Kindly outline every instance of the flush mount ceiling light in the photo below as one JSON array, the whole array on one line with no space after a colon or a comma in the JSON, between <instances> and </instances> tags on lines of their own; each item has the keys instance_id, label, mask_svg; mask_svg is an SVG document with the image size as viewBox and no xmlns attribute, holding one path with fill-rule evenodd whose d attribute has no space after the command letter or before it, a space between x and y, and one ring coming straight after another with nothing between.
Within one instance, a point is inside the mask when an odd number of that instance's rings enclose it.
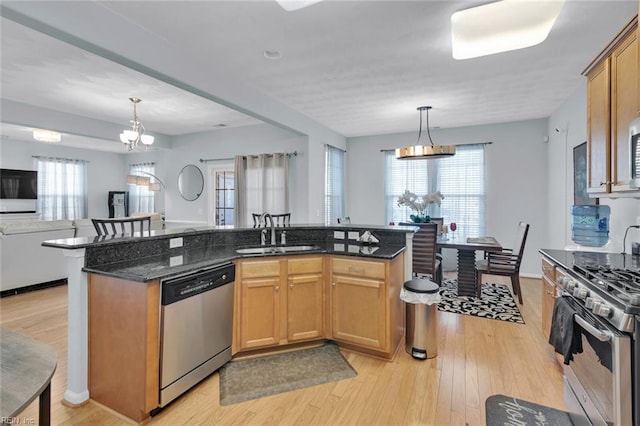
<instances>
[{"instance_id":1,"label":"flush mount ceiling light","mask_svg":"<svg viewBox=\"0 0 640 426\"><path fill-rule=\"evenodd\" d=\"M454 59L467 59L534 46L545 40L561 11L564 0L503 0L456 12L451 16L452 40L452 54Z\"/></svg>"},{"instance_id":2,"label":"flush mount ceiling light","mask_svg":"<svg viewBox=\"0 0 640 426\"><path fill-rule=\"evenodd\" d=\"M455 155L456 150L455 145L434 145L430 135L428 117L428 111L433 107L429 106L424 106L416 108L420 113L420 128L416 145L404 148L400 148L396 149L396 159L434 159L448 157ZM430 144L431 145L419 145L422 132L422 115L424 111L427 111L427 132Z\"/></svg>"},{"instance_id":3,"label":"flush mount ceiling light","mask_svg":"<svg viewBox=\"0 0 640 426\"><path fill-rule=\"evenodd\" d=\"M61 141L61 134L55 131L42 129L33 129L33 138L38 141L52 143L56 143Z\"/></svg>"},{"instance_id":4,"label":"flush mount ceiling light","mask_svg":"<svg viewBox=\"0 0 640 426\"><path fill-rule=\"evenodd\" d=\"M281 7L287 11L293 11L309 6L323 0L276 0Z\"/></svg>"},{"instance_id":5,"label":"flush mount ceiling light","mask_svg":"<svg viewBox=\"0 0 640 426\"><path fill-rule=\"evenodd\" d=\"M141 102L141 99L134 97L128 98L133 104L133 120L131 120L131 124L132 128L124 130L120 135L120 140L126 145L128 150L130 151L136 148L140 142L146 147L154 143L154 136L146 135L144 126L138 121L137 114L136 105Z\"/></svg>"}]
</instances>

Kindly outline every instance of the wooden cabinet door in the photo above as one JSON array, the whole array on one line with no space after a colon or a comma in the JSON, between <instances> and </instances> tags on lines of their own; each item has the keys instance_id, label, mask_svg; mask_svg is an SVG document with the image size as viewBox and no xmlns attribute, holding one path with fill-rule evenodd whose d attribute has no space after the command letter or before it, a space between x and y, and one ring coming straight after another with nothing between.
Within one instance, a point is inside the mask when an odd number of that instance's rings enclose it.
<instances>
[{"instance_id":1,"label":"wooden cabinet door","mask_svg":"<svg viewBox=\"0 0 640 426\"><path fill-rule=\"evenodd\" d=\"M287 341L292 342L323 337L324 333L323 278L323 274L317 273L316 274L294 275L288 277L287 300Z\"/></svg>"},{"instance_id":2,"label":"wooden cabinet door","mask_svg":"<svg viewBox=\"0 0 640 426\"><path fill-rule=\"evenodd\" d=\"M638 47L636 31L632 31L614 51L611 56L611 174L611 192L635 190L629 187L630 176L630 158L629 125L631 121L638 117Z\"/></svg>"},{"instance_id":3,"label":"wooden cabinet door","mask_svg":"<svg viewBox=\"0 0 640 426\"><path fill-rule=\"evenodd\" d=\"M609 76L610 62L608 58L591 70L587 76L587 115L588 137L588 193L601 193L610 192L610 160L611 156L610 147L610 80Z\"/></svg>"},{"instance_id":4,"label":"wooden cabinet door","mask_svg":"<svg viewBox=\"0 0 640 426\"><path fill-rule=\"evenodd\" d=\"M247 349L275 345L280 342L281 300L280 277L269 277L265 278L253 278L241 280L240 301L239 305L240 311L240 318L239 345L241 349Z\"/></svg>"},{"instance_id":5,"label":"wooden cabinet door","mask_svg":"<svg viewBox=\"0 0 640 426\"><path fill-rule=\"evenodd\" d=\"M544 336L548 339L550 331L552 317L555 300L555 296L556 288L555 283L549 279L546 275L542 275L542 332Z\"/></svg>"},{"instance_id":6,"label":"wooden cabinet door","mask_svg":"<svg viewBox=\"0 0 640 426\"><path fill-rule=\"evenodd\" d=\"M355 344L367 348L379 350L387 350L387 333L386 287L385 280L333 274L330 290L331 294L331 312L332 338L338 341Z\"/></svg>"}]
</instances>

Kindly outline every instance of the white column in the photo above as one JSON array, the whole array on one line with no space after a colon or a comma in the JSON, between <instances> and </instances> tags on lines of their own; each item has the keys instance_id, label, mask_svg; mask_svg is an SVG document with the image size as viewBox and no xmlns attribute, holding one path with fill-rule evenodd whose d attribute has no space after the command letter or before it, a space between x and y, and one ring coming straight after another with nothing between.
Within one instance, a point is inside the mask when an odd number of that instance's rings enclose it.
<instances>
[{"instance_id":1,"label":"white column","mask_svg":"<svg viewBox=\"0 0 640 426\"><path fill-rule=\"evenodd\" d=\"M80 248L75 250L64 250L64 254L67 260L68 284L68 348L67 371L67 388L64 394L63 403L72 406L81 405L89 400L88 381L88 296L87 275L83 270L85 259L85 250Z\"/></svg>"}]
</instances>

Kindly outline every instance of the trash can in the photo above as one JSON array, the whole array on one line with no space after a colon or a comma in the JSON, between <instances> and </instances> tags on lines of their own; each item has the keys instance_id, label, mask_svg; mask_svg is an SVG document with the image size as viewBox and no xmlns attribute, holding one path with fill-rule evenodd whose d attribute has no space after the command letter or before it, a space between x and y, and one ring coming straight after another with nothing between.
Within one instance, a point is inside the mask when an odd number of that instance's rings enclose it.
<instances>
[{"instance_id":1,"label":"trash can","mask_svg":"<svg viewBox=\"0 0 640 426\"><path fill-rule=\"evenodd\" d=\"M437 357L437 306L441 299L438 284L427 279L418 278L405 282L400 295L401 299L406 302L406 328L405 349L413 358L422 360Z\"/></svg>"}]
</instances>

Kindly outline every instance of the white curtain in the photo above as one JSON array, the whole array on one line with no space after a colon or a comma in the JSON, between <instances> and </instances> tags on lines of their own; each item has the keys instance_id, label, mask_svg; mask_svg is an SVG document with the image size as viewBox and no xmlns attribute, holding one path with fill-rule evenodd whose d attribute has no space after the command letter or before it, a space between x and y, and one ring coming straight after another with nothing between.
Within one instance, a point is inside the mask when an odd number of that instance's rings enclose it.
<instances>
[{"instance_id":1,"label":"white curtain","mask_svg":"<svg viewBox=\"0 0 640 426\"><path fill-rule=\"evenodd\" d=\"M256 156L236 157L235 178L236 186L235 219L236 226L246 226L253 223L252 214L267 212L271 214L289 213L288 155L284 153L277 153L273 154L261 154Z\"/></svg>"},{"instance_id":2,"label":"white curtain","mask_svg":"<svg viewBox=\"0 0 640 426\"><path fill-rule=\"evenodd\" d=\"M136 213L151 213L155 211L155 195L154 191L150 191L148 186L141 186L133 184L129 184L129 215ZM155 174L154 163L140 163L138 164L131 164L129 167L129 174L134 175L153 178L146 173Z\"/></svg>"},{"instance_id":3,"label":"white curtain","mask_svg":"<svg viewBox=\"0 0 640 426\"><path fill-rule=\"evenodd\" d=\"M86 161L73 159L36 156L35 160L38 177L38 188L37 209L43 220L76 219L87 218L87 172Z\"/></svg>"}]
</instances>

